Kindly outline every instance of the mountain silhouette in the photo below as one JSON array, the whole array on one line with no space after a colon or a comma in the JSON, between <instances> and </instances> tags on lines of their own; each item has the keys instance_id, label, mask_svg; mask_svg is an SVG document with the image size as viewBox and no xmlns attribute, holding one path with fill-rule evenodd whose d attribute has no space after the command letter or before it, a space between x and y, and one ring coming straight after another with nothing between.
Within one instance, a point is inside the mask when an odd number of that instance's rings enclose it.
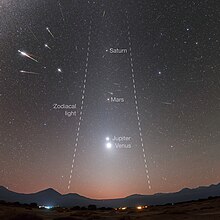
<instances>
[{"instance_id":1,"label":"mountain silhouette","mask_svg":"<svg viewBox=\"0 0 220 220\"><path fill-rule=\"evenodd\" d=\"M189 201L201 199L205 199L209 197L220 196L220 182L219 184L207 186L204 186L192 189L186 188L183 189L178 192L170 193L159 193L152 195L144 195L136 194L128 196L124 198L99 200L88 198L75 193L71 193L63 195L51 188L40 191L35 193L27 194L13 192L2 186L0 186L0 200L3 200L9 202L31 203L35 202L39 205L45 205L66 207L79 206L87 206L93 204L99 207L123 207L121 206L133 207L139 205L161 205L169 203L173 203Z\"/></svg>"}]
</instances>

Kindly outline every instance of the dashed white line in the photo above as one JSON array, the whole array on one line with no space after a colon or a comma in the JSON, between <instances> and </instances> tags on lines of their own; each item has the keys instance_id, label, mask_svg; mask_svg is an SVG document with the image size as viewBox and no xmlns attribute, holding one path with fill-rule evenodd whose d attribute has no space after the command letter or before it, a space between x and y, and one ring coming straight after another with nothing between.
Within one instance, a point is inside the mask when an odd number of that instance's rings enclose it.
<instances>
[{"instance_id":1,"label":"dashed white line","mask_svg":"<svg viewBox=\"0 0 220 220\"><path fill-rule=\"evenodd\" d=\"M142 149L143 153L144 163L146 175L148 186L149 189L151 189L151 186L149 172L146 157L145 153L144 144L142 136L142 132L141 123L139 115L139 110L138 112L139 107L138 106L138 102L137 95L135 78L134 71L134 66L132 52L131 34L130 30L128 14L126 10L127 23L127 27L128 27L127 33L129 44L129 49L130 63L132 75L133 89L135 104L137 118L137 122L139 131L139 133L141 144Z\"/></svg>"},{"instance_id":2,"label":"dashed white line","mask_svg":"<svg viewBox=\"0 0 220 220\"><path fill-rule=\"evenodd\" d=\"M75 160L76 156L76 153L79 140L80 131L81 127L81 123L83 119L82 118L84 106L84 102L86 90L87 75L88 71L88 67L90 51L91 37L91 30L92 26L91 25L91 20L90 22L89 31L88 36L89 34L88 38L86 58L85 71L84 69L85 75L84 73L83 88L81 98L81 102L80 113L79 124L78 122L77 132L75 140L75 145L73 157L70 173L69 177L68 188L69 191L71 184L72 180L72 176L74 165Z\"/></svg>"}]
</instances>

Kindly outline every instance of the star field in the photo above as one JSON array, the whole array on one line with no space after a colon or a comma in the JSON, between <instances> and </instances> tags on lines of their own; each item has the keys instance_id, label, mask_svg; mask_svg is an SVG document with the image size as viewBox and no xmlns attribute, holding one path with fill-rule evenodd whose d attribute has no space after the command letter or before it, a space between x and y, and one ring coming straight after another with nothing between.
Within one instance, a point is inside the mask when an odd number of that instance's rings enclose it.
<instances>
[{"instance_id":1,"label":"star field","mask_svg":"<svg viewBox=\"0 0 220 220\"><path fill-rule=\"evenodd\" d=\"M220 34L219 27L220 19L218 2L209 0L188 1L156 0L146 1L142 0L84 1L70 0L62 1L42 0L36 1L24 0L18 1L2 0L0 4L0 103L0 184L18 192L32 192L51 187L62 193L74 192L93 198L116 198L136 193L147 194L162 192L174 192L186 187L194 187L220 182L220 150L220 89L219 85L220 55L219 44ZM121 53L111 53L111 48L121 49ZM120 142L115 137L127 137Z\"/></svg>"}]
</instances>

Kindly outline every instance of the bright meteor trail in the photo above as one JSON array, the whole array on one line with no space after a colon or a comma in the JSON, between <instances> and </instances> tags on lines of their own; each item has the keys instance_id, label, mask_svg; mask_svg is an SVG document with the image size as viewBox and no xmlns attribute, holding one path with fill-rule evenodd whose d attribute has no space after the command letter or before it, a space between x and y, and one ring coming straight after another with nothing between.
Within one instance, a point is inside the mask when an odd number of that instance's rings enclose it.
<instances>
[{"instance_id":1,"label":"bright meteor trail","mask_svg":"<svg viewBox=\"0 0 220 220\"><path fill-rule=\"evenodd\" d=\"M49 44L44 44L45 47L49 49L52 49L47 45Z\"/></svg>"},{"instance_id":2,"label":"bright meteor trail","mask_svg":"<svg viewBox=\"0 0 220 220\"><path fill-rule=\"evenodd\" d=\"M48 27L46 27L46 29L50 35L54 38L54 36Z\"/></svg>"},{"instance_id":3,"label":"bright meteor trail","mask_svg":"<svg viewBox=\"0 0 220 220\"><path fill-rule=\"evenodd\" d=\"M18 72L22 73L26 73L30 74L39 75L41 73L38 73L30 71L21 70Z\"/></svg>"},{"instance_id":4,"label":"bright meteor trail","mask_svg":"<svg viewBox=\"0 0 220 220\"><path fill-rule=\"evenodd\" d=\"M19 53L24 56L36 62L38 62L38 61L29 55L25 52L18 50Z\"/></svg>"}]
</instances>

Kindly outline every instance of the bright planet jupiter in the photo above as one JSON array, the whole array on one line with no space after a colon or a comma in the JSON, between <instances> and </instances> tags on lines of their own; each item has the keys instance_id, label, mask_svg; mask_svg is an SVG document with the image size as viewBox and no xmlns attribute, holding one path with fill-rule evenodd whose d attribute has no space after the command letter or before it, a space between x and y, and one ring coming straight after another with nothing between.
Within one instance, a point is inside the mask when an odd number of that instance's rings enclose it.
<instances>
[{"instance_id":1,"label":"bright planet jupiter","mask_svg":"<svg viewBox=\"0 0 220 220\"><path fill-rule=\"evenodd\" d=\"M174 192L186 187L191 188L220 182L220 110L219 65L220 61L219 44L220 35L218 5L217 1L170 1L166 0L148 1L141 0L83 1L69 0L63 1L41 0L37 1L25 0L16 1L2 0L0 4L1 25L0 30L1 49L0 82L1 119L0 126L0 184L13 191L25 193L31 193L47 188L53 188L61 193L76 193L92 198L114 198L123 197L133 194L151 194L163 192Z\"/></svg>"}]
</instances>

